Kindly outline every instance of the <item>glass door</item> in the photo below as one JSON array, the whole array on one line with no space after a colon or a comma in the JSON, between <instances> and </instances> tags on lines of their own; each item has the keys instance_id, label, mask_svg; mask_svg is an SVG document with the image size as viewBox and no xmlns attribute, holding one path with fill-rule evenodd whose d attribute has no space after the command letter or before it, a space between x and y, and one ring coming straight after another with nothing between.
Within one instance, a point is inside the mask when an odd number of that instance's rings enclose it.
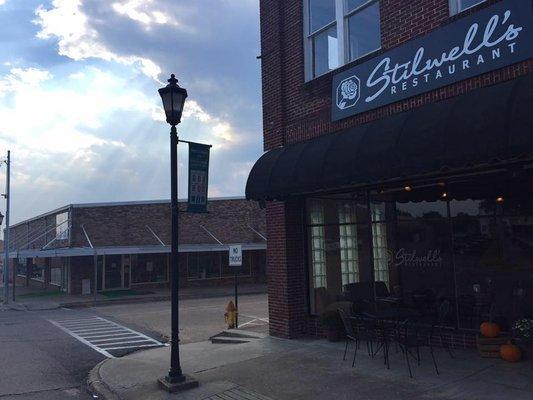
<instances>
[{"instance_id":1,"label":"glass door","mask_svg":"<svg viewBox=\"0 0 533 400\"><path fill-rule=\"evenodd\" d=\"M104 269L104 289L121 289L123 282L123 274L122 255L108 255L106 257Z\"/></svg>"},{"instance_id":2,"label":"glass door","mask_svg":"<svg viewBox=\"0 0 533 400\"><path fill-rule=\"evenodd\" d=\"M122 255L123 275L122 286L125 290L130 288L131 278L131 256L129 255Z\"/></svg>"}]
</instances>

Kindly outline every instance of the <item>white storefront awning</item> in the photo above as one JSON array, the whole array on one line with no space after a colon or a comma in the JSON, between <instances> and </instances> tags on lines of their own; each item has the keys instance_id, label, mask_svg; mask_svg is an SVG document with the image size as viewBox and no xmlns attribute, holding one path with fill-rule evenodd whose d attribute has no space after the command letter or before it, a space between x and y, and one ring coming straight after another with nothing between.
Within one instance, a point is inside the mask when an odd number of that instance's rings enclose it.
<instances>
[{"instance_id":1,"label":"white storefront awning","mask_svg":"<svg viewBox=\"0 0 533 400\"><path fill-rule=\"evenodd\" d=\"M44 258L59 257L86 256L100 255L125 254L137 254L170 253L170 246L151 246L134 246L112 247L97 247L93 248L89 247L46 249L27 249L10 252L9 258L27 258L40 257ZM230 244L185 244L179 246L179 253L192 252L204 252L227 251ZM266 250L266 243L246 243L241 245L243 250Z\"/></svg>"}]
</instances>

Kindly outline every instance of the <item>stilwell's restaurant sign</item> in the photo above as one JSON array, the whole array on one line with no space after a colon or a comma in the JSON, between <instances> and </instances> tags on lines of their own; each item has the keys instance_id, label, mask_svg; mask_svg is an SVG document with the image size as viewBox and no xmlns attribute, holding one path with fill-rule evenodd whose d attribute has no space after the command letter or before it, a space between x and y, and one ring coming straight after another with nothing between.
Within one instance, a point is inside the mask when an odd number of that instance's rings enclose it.
<instances>
[{"instance_id":1,"label":"stilwell's restaurant sign","mask_svg":"<svg viewBox=\"0 0 533 400\"><path fill-rule=\"evenodd\" d=\"M531 0L504 0L488 8L458 20L419 39L414 40L334 76L332 84L332 120L338 120L391 103L514 63L533 57L533 9Z\"/></svg>"}]
</instances>

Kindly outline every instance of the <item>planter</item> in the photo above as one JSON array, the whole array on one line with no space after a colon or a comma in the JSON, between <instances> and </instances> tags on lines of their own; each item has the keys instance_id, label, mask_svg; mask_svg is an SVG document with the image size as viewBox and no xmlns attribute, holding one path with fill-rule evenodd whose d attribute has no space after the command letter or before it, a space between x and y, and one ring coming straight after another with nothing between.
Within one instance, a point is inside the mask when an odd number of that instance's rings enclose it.
<instances>
[{"instance_id":1,"label":"planter","mask_svg":"<svg viewBox=\"0 0 533 400\"><path fill-rule=\"evenodd\" d=\"M519 346L522 352L522 358L525 359L529 360L533 360L533 340L517 339L515 339L516 344Z\"/></svg>"}]
</instances>

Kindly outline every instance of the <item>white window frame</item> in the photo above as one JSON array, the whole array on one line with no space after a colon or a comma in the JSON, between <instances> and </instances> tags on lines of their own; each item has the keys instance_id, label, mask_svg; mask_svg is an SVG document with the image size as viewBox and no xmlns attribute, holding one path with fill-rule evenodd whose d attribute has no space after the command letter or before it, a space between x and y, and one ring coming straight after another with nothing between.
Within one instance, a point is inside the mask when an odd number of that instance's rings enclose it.
<instances>
[{"instance_id":1,"label":"white window frame","mask_svg":"<svg viewBox=\"0 0 533 400\"><path fill-rule=\"evenodd\" d=\"M390 276L389 272L388 253L387 228L385 214L381 214L377 204L371 202L371 208L372 240L373 253L374 275L374 281L384 281L388 288Z\"/></svg>"},{"instance_id":2,"label":"white window frame","mask_svg":"<svg viewBox=\"0 0 533 400\"><path fill-rule=\"evenodd\" d=\"M450 16L456 15L459 14L480 4L486 2L486 0L479 0L474 4L465 8L462 8L462 4L463 0L449 0L449 10Z\"/></svg>"},{"instance_id":3,"label":"white window frame","mask_svg":"<svg viewBox=\"0 0 533 400\"><path fill-rule=\"evenodd\" d=\"M360 278L359 265L358 243L357 234L356 215L355 208L352 204L349 211L346 212L345 205L341 204L338 208L339 218L339 244L341 268L342 285L359 282ZM352 257L347 257L351 250L352 254Z\"/></svg>"},{"instance_id":4,"label":"white window frame","mask_svg":"<svg viewBox=\"0 0 533 400\"><path fill-rule=\"evenodd\" d=\"M312 267L312 287L315 289L322 287L327 288L327 272L326 249L325 237L324 216L324 208L322 202L318 202L309 204L310 227L310 242L311 252L310 259ZM316 222L312 220L311 213L316 213L318 217ZM315 256L318 252L320 255L320 259L316 259ZM319 247L315 246L315 241L319 241Z\"/></svg>"},{"instance_id":5,"label":"white window frame","mask_svg":"<svg viewBox=\"0 0 533 400\"><path fill-rule=\"evenodd\" d=\"M328 73L333 70L327 71L320 75L314 76L312 38L336 25L337 29L338 57L338 69L349 62L353 62L367 55L375 52L381 50L381 40L378 48L360 56L350 61L349 48L349 44L347 39L349 34L348 29L347 19L359 12L375 3L379 3L380 0L369 0L349 12L345 12L345 0L335 0L335 20L324 26L310 33L309 8L309 0L303 0L304 20L304 48L305 82L310 81Z\"/></svg>"}]
</instances>

